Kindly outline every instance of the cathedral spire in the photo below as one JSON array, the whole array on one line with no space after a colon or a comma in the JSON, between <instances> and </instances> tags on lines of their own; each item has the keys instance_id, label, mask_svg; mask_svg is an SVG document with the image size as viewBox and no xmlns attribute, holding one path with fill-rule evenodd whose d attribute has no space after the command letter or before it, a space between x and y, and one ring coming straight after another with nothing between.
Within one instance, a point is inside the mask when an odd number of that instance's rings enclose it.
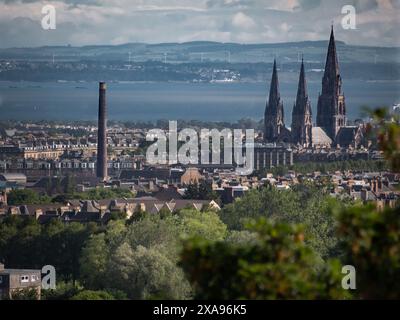
<instances>
[{"instance_id":1,"label":"cathedral spire","mask_svg":"<svg viewBox=\"0 0 400 320\"><path fill-rule=\"evenodd\" d=\"M331 27L331 31L326 61L325 66L324 80L327 84L326 88L333 89L335 93L339 94L338 90L340 90L340 84L338 80L339 72L339 66L338 62L336 46L334 34L333 25Z\"/></svg>"},{"instance_id":2,"label":"cathedral spire","mask_svg":"<svg viewBox=\"0 0 400 320\"><path fill-rule=\"evenodd\" d=\"M264 121L265 126L264 139L268 142L275 142L279 141L282 137L282 133L284 133L286 129L284 123L284 112L283 105L280 98L279 85L277 69L276 60L274 59L273 69L270 87L269 96L266 106L265 110Z\"/></svg>"},{"instance_id":3,"label":"cathedral spire","mask_svg":"<svg viewBox=\"0 0 400 320\"><path fill-rule=\"evenodd\" d=\"M339 68L333 27L332 25L326 60L324 74L322 82L322 91L320 97L319 95L317 110L317 126L324 128L327 134L334 140L339 129L346 125L346 112L345 99L342 93L342 83Z\"/></svg>"},{"instance_id":4,"label":"cathedral spire","mask_svg":"<svg viewBox=\"0 0 400 320\"><path fill-rule=\"evenodd\" d=\"M270 86L269 101L268 105L271 107L272 106L278 106L278 105L280 101L279 82L278 77L276 64L276 60L274 58L273 70L271 82ZM273 112L278 111L276 110L269 110Z\"/></svg>"},{"instance_id":5,"label":"cathedral spire","mask_svg":"<svg viewBox=\"0 0 400 320\"><path fill-rule=\"evenodd\" d=\"M304 65L303 57L302 59L300 73L298 86L297 95L297 100L307 99L308 97L306 82L305 76Z\"/></svg>"},{"instance_id":6,"label":"cathedral spire","mask_svg":"<svg viewBox=\"0 0 400 320\"><path fill-rule=\"evenodd\" d=\"M308 97L306 81L304 65L303 58L302 60L300 71L298 87L296 101L292 113L292 123L291 127L292 137L292 142L306 147L311 146L312 142L312 114L311 105Z\"/></svg>"}]
</instances>

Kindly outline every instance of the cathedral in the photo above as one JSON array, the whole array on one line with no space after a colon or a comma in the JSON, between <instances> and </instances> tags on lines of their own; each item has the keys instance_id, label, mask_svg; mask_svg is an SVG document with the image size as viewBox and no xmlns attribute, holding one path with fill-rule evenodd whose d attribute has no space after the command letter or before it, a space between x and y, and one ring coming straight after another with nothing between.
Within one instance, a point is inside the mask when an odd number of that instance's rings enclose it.
<instances>
[{"instance_id":1,"label":"cathedral","mask_svg":"<svg viewBox=\"0 0 400 320\"><path fill-rule=\"evenodd\" d=\"M316 121L316 126L313 125L311 104L308 95L305 70L303 59L301 65L296 100L293 107L291 129L286 128L284 120L284 113L283 102L280 96L278 74L276 64L274 60L272 77L270 86L269 97L266 105L264 119L264 141L268 143L290 143L297 146L307 148L316 146L335 147L351 147L356 148L362 144L364 140L362 126L347 126L345 97L342 91L342 82L340 74L333 28L332 26L322 83L322 90L318 98Z\"/></svg>"}]
</instances>

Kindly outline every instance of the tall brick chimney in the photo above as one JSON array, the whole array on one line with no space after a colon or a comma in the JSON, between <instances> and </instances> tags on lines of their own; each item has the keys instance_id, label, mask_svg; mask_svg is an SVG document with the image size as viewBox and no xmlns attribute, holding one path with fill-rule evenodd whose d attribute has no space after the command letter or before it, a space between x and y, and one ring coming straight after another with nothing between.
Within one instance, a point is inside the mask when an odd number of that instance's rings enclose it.
<instances>
[{"instance_id":1,"label":"tall brick chimney","mask_svg":"<svg viewBox=\"0 0 400 320\"><path fill-rule=\"evenodd\" d=\"M97 177L103 179L103 180L107 179L107 137L106 133L107 127L107 118L106 95L106 82L99 82L99 100L98 123L98 135L97 158Z\"/></svg>"}]
</instances>

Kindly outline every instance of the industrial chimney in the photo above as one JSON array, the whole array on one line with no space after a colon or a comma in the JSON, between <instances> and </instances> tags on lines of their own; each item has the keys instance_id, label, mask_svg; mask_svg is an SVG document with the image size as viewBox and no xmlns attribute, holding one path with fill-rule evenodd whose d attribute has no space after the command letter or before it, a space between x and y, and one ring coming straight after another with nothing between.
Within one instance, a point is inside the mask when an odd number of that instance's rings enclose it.
<instances>
[{"instance_id":1,"label":"industrial chimney","mask_svg":"<svg viewBox=\"0 0 400 320\"><path fill-rule=\"evenodd\" d=\"M107 126L106 98L106 82L99 82L99 100L98 123L98 134L97 157L97 177L103 180L107 179L107 138L106 134Z\"/></svg>"}]
</instances>

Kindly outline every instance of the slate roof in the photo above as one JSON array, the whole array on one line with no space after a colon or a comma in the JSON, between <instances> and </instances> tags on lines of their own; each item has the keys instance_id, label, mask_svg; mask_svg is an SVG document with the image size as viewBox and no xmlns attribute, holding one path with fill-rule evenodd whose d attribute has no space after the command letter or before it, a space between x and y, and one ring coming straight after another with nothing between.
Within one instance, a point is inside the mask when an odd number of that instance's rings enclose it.
<instances>
[{"instance_id":1,"label":"slate roof","mask_svg":"<svg viewBox=\"0 0 400 320\"><path fill-rule=\"evenodd\" d=\"M358 127L352 126L353 127L348 126L350 127L341 127L338 132L336 138L336 143L341 146L348 146L353 144L353 142L358 130Z\"/></svg>"}]
</instances>

